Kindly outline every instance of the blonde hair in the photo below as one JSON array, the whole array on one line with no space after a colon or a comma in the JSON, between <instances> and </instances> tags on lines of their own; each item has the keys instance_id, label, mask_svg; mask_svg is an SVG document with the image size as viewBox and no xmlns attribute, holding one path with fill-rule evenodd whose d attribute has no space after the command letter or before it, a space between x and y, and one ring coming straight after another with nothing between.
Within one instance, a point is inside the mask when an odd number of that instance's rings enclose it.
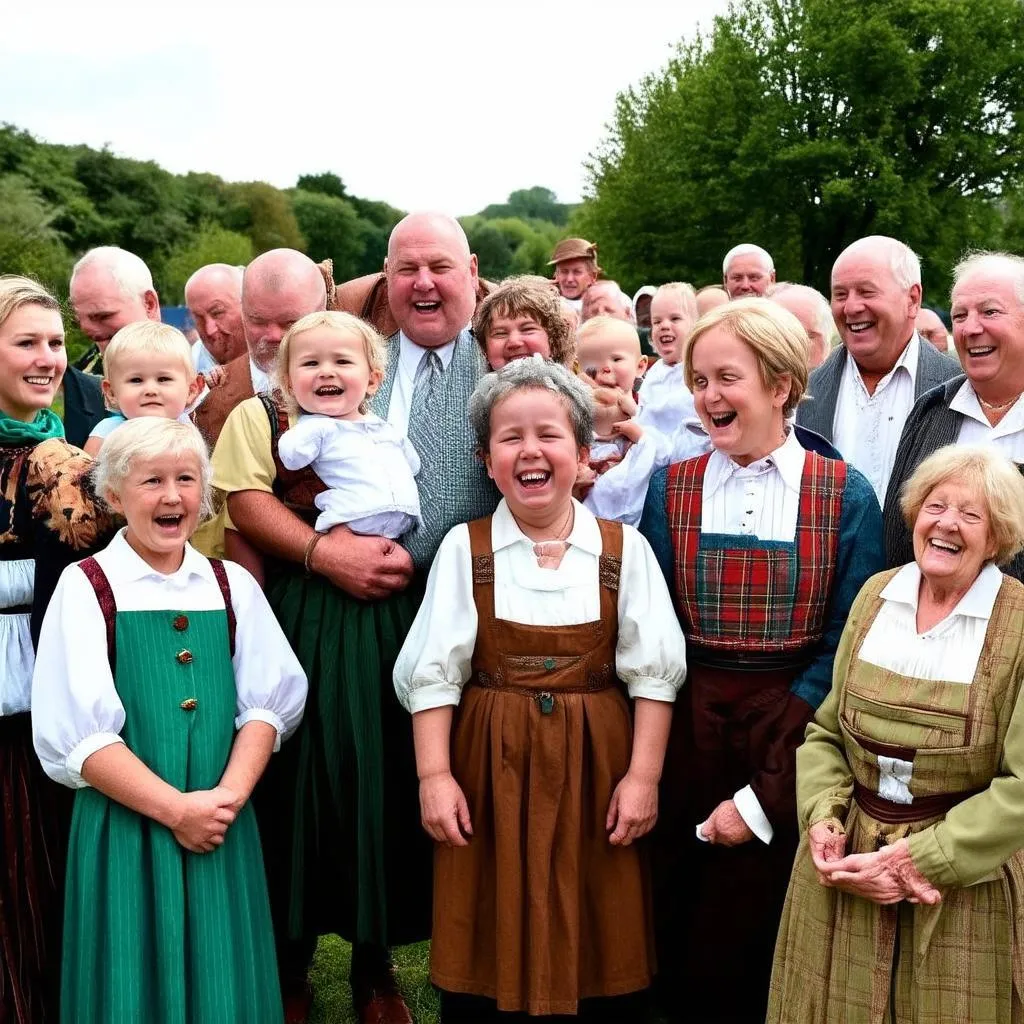
<instances>
[{"instance_id":1,"label":"blonde hair","mask_svg":"<svg viewBox=\"0 0 1024 1024\"><path fill-rule=\"evenodd\" d=\"M641 351L639 335L635 327L629 322L607 315L600 315L586 320L578 329L576 339L577 354L586 342L590 340L592 335L603 334L617 334L630 337L631 343L635 341L639 355Z\"/></svg>"},{"instance_id":2,"label":"blonde hair","mask_svg":"<svg viewBox=\"0 0 1024 1024\"><path fill-rule=\"evenodd\" d=\"M190 343L181 332L172 326L157 321L143 320L126 325L116 332L103 353L102 361L104 376L109 383L112 370L126 358L139 353L150 353L170 356L181 362L190 381L195 375Z\"/></svg>"},{"instance_id":3,"label":"blonde hair","mask_svg":"<svg viewBox=\"0 0 1024 1024\"><path fill-rule=\"evenodd\" d=\"M36 305L51 311L61 312L59 301L40 284L31 278L18 275L6 274L0 276L0 327L17 310L27 305Z\"/></svg>"},{"instance_id":4,"label":"blonde hair","mask_svg":"<svg viewBox=\"0 0 1024 1024\"><path fill-rule=\"evenodd\" d=\"M199 462L201 492L200 519L208 518L212 511L210 489L212 472L207 446L200 433L192 424L166 418L145 416L129 420L108 436L96 458L91 473L96 493L108 503L110 493L118 494L135 461L139 459L152 459L165 455L180 456L192 454Z\"/></svg>"},{"instance_id":5,"label":"blonde hair","mask_svg":"<svg viewBox=\"0 0 1024 1024\"><path fill-rule=\"evenodd\" d=\"M571 367L575 353L573 325L564 314L562 300L547 279L531 275L509 277L479 303L473 321L473 332L486 356L486 341L495 317L530 317L547 333L551 361Z\"/></svg>"},{"instance_id":6,"label":"blonde hair","mask_svg":"<svg viewBox=\"0 0 1024 1024\"><path fill-rule=\"evenodd\" d=\"M695 291L690 284L683 282L669 282L658 287L655 292L652 301L662 294L678 296L681 300L684 312L690 319L693 324L699 317Z\"/></svg>"},{"instance_id":7,"label":"blonde hair","mask_svg":"<svg viewBox=\"0 0 1024 1024\"><path fill-rule=\"evenodd\" d=\"M974 490L987 507L989 518L989 537L997 548L992 560L998 565L1005 564L1024 548L1024 478L1010 460L989 446L968 444L944 446L922 461L903 486L900 497L900 509L911 532L929 494L942 483L954 480Z\"/></svg>"},{"instance_id":8,"label":"blonde hair","mask_svg":"<svg viewBox=\"0 0 1024 1024\"><path fill-rule=\"evenodd\" d=\"M749 298L735 300L711 310L699 319L690 335L686 352L684 374L687 386L692 390L694 386L693 352L697 342L707 332L715 328L723 328L751 349L757 361L761 380L766 390L772 390L787 374L790 379L790 392L782 411L785 417L790 416L806 391L808 379L808 354L805 330L794 315L770 300L761 298Z\"/></svg>"},{"instance_id":9,"label":"blonde hair","mask_svg":"<svg viewBox=\"0 0 1024 1024\"><path fill-rule=\"evenodd\" d=\"M294 415L303 411L296 402L289 375L290 350L293 340L299 335L323 326L344 334L355 334L362 342L364 354L371 372L382 375L386 372L387 360L386 343L382 337L369 323L349 313L337 311L318 311L306 315L296 321L283 337L278 350L272 377L275 385L282 395L289 413ZM360 403L359 411L365 415L369 407L369 395Z\"/></svg>"}]
</instances>

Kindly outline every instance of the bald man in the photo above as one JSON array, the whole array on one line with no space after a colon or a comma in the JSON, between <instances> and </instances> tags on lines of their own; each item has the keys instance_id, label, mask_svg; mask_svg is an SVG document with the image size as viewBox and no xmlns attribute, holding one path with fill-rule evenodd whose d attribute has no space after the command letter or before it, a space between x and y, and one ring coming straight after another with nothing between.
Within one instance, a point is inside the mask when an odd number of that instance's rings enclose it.
<instances>
[{"instance_id":1,"label":"bald man","mask_svg":"<svg viewBox=\"0 0 1024 1024\"><path fill-rule=\"evenodd\" d=\"M615 280L602 279L589 286L583 295L581 323L600 315L606 315L632 324L632 302Z\"/></svg>"},{"instance_id":2,"label":"bald man","mask_svg":"<svg viewBox=\"0 0 1024 1024\"><path fill-rule=\"evenodd\" d=\"M216 365L224 365L246 353L247 349L242 320L241 303L243 272L244 268L222 263L214 263L202 267L193 273L186 283L184 290L185 303L195 323L200 339L192 349L197 372L204 372Z\"/></svg>"},{"instance_id":3,"label":"bald man","mask_svg":"<svg viewBox=\"0 0 1024 1024\"><path fill-rule=\"evenodd\" d=\"M269 375L273 368L278 347L285 332L301 316L327 308L327 289L321 269L306 256L296 250L281 248L264 253L249 264L242 277L241 304L241 321L246 349L224 366L224 379L213 387L191 417L213 451L226 420L234 408L247 399L270 390Z\"/></svg>"},{"instance_id":4,"label":"bald man","mask_svg":"<svg viewBox=\"0 0 1024 1024\"><path fill-rule=\"evenodd\" d=\"M949 349L949 335L943 321L935 311L927 307L922 306L916 320L916 328L919 335L935 347L939 352L947 353Z\"/></svg>"},{"instance_id":5,"label":"bald man","mask_svg":"<svg viewBox=\"0 0 1024 1024\"><path fill-rule=\"evenodd\" d=\"M822 364L829 355L834 331L834 324L829 301L813 287L782 281L769 292L769 298L793 314L804 328L809 343L808 354L809 369L813 370Z\"/></svg>"}]
</instances>

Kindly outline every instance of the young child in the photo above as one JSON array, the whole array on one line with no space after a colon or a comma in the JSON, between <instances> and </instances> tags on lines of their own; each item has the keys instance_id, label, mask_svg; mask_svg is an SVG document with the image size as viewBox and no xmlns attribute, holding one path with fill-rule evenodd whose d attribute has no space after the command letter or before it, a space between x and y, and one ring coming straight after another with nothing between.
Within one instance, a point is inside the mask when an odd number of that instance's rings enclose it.
<instances>
[{"instance_id":1,"label":"young child","mask_svg":"<svg viewBox=\"0 0 1024 1024\"><path fill-rule=\"evenodd\" d=\"M490 1022L501 1010L550 1015L597 1011L609 1022L646 1019L634 996L649 985L652 969L645 861L634 842L652 828L657 816L657 788L676 694L685 674L685 647L666 586L648 544L632 528L597 520L571 496L578 469L586 462L593 430L588 386L560 366L537 358L517 361L482 379L468 409L488 470L504 497L493 516L453 528L444 539L429 574L426 595L394 669L395 689L412 716L423 825L436 842L431 978L442 990L442 1021Z\"/></svg>"},{"instance_id":2,"label":"young child","mask_svg":"<svg viewBox=\"0 0 1024 1024\"><path fill-rule=\"evenodd\" d=\"M498 370L511 361L538 353L544 358L571 367L575 357L574 335L575 329L559 296L547 279L531 276L520 276L507 279L497 288L486 296L477 308L473 323L474 334L491 369Z\"/></svg>"},{"instance_id":3,"label":"young child","mask_svg":"<svg viewBox=\"0 0 1024 1024\"><path fill-rule=\"evenodd\" d=\"M128 420L138 417L155 416L186 421L187 411L203 391L204 381L194 370L189 342L181 332L167 324L146 320L128 324L115 334L103 354L104 379L102 385L108 407L117 410L94 426L83 450L95 457L106 438Z\"/></svg>"},{"instance_id":4,"label":"young child","mask_svg":"<svg viewBox=\"0 0 1024 1024\"><path fill-rule=\"evenodd\" d=\"M34 746L48 776L77 790L68 855L61 1004L65 1024L99 1024L228 1021L280 1023L282 1011L271 921L259 838L249 798L274 749L301 721L307 681L261 591L241 567L200 556L187 541L208 504L210 468L204 442L193 425L146 416L127 422L106 441L94 469L96 488L128 524L104 551L64 570L43 622L33 684Z\"/></svg>"},{"instance_id":5,"label":"young child","mask_svg":"<svg viewBox=\"0 0 1024 1024\"><path fill-rule=\"evenodd\" d=\"M421 464L412 443L387 422L367 412L367 402L382 381L386 359L383 339L363 320L343 312L317 312L299 319L283 337L277 357L277 379L285 399L300 419L278 439L281 464L293 471L310 466L328 489L314 499L321 512L314 527L321 534L341 523L354 532L397 539L410 530L420 518L420 504L415 479Z\"/></svg>"}]
</instances>

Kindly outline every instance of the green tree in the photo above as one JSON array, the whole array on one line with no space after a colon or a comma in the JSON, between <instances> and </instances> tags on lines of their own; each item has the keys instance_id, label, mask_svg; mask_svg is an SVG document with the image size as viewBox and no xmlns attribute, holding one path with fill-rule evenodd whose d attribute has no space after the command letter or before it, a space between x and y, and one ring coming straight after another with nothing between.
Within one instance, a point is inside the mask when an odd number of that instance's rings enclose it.
<instances>
[{"instance_id":1,"label":"green tree","mask_svg":"<svg viewBox=\"0 0 1024 1024\"><path fill-rule=\"evenodd\" d=\"M992 239L992 199L1020 182L1024 161L1019 116L1024 96L1024 6L1017 0L867 0L853 7L845 0L746 0L715 21L713 31L681 46L666 68L619 95L610 133L588 163L588 199L571 222L577 231L599 241L604 268L628 284L681 277L701 284L719 278L722 253L738 241L756 241L773 252L780 275L825 287L834 257L849 242L870 232L896 235L930 258L924 264L926 289L947 292L949 263L960 249Z\"/></svg>"},{"instance_id":2,"label":"green tree","mask_svg":"<svg viewBox=\"0 0 1024 1024\"><path fill-rule=\"evenodd\" d=\"M317 193L341 199L347 198L345 186L341 178L333 172L325 172L320 174L300 176L296 185L297 189L312 193Z\"/></svg>"},{"instance_id":3,"label":"green tree","mask_svg":"<svg viewBox=\"0 0 1024 1024\"><path fill-rule=\"evenodd\" d=\"M0 175L0 272L21 274L33 277L58 294L63 294L66 290L71 267L70 257L52 223L55 215L22 176L10 174Z\"/></svg>"},{"instance_id":4,"label":"green tree","mask_svg":"<svg viewBox=\"0 0 1024 1024\"><path fill-rule=\"evenodd\" d=\"M166 304L181 304L184 300L184 285L194 271L203 266L212 263L224 263L240 266L247 264L253 257L253 244L248 236L228 230L215 223L205 223L187 241L172 251L163 264L161 273L156 282L162 301Z\"/></svg>"},{"instance_id":5,"label":"green tree","mask_svg":"<svg viewBox=\"0 0 1024 1024\"><path fill-rule=\"evenodd\" d=\"M228 185L226 189L227 208L222 222L234 231L248 235L252 242L256 255L280 247L293 248L305 251L306 245L300 230L288 195L267 183L258 181Z\"/></svg>"},{"instance_id":6,"label":"green tree","mask_svg":"<svg viewBox=\"0 0 1024 1024\"><path fill-rule=\"evenodd\" d=\"M307 251L311 258L317 261L327 258L332 258L335 280L347 280L361 273L365 242L360 220L351 203L328 193L297 188L291 194L292 205L299 228L306 241Z\"/></svg>"}]
</instances>

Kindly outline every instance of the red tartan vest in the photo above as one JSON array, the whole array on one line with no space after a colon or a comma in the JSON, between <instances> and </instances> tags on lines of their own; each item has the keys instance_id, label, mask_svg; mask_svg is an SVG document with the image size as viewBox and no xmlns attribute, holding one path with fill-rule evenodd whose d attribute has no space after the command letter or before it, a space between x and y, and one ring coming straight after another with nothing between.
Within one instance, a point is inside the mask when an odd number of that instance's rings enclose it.
<instances>
[{"instance_id":1,"label":"red tartan vest","mask_svg":"<svg viewBox=\"0 0 1024 1024\"><path fill-rule=\"evenodd\" d=\"M797 652L821 640L835 573L843 497L847 471L846 463L807 451L805 458L794 543L764 542L754 538L701 533L703 481L710 454L675 464L669 468L666 493L666 512L674 550L677 610L689 643L712 650L776 653Z\"/></svg>"}]
</instances>

